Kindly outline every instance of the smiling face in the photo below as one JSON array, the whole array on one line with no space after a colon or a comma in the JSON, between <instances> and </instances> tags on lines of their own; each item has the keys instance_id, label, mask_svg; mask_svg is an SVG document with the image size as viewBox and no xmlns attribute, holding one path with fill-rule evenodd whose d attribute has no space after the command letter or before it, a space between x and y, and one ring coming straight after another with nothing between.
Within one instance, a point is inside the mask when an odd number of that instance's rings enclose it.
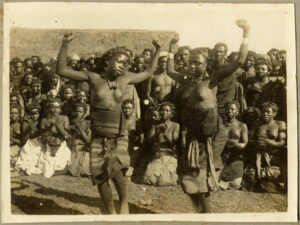
<instances>
[{"instance_id":1,"label":"smiling face","mask_svg":"<svg viewBox=\"0 0 300 225\"><path fill-rule=\"evenodd\" d=\"M263 78L269 75L269 70L267 65L265 64L260 64L256 66L256 75L261 78Z\"/></svg>"},{"instance_id":2,"label":"smiling face","mask_svg":"<svg viewBox=\"0 0 300 225\"><path fill-rule=\"evenodd\" d=\"M142 72L144 69L145 63L145 59L141 57L138 57L137 59L136 57L135 64L138 72Z\"/></svg>"}]
</instances>

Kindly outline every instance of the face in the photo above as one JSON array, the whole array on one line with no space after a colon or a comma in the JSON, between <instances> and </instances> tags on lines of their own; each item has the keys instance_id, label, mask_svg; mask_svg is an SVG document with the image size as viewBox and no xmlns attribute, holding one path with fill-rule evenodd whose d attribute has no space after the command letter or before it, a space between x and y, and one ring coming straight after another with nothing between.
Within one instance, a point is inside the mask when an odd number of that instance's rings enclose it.
<instances>
[{"instance_id":1,"label":"face","mask_svg":"<svg viewBox=\"0 0 300 225\"><path fill-rule=\"evenodd\" d=\"M73 95L73 91L69 88L66 88L64 91L63 96L64 94L64 99L66 100L70 99Z\"/></svg>"},{"instance_id":2,"label":"face","mask_svg":"<svg viewBox=\"0 0 300 225\"><path fill-rule=\"evenodd\" d=\"M151 110L150 116L153 121L159 121L160 119L160 115L158 111L154 110L152 112Z\"/></svg>"},{"instance_id":3,"label":"face","mask_svg":"<svg viewBox=\"0 0 300 225\"><path fill-rule=\"evenodd\" d=\"M218 62L222 62L224 59L226 55L226 48L223 46L218 46L215 50L215 58Z\"/></svg>"},{"instance_id":4,"label":"face","mask_svg":"<svg viewBox=\"0 0 300 225\"><path fill-rule=\"evenodd\" d=\"M136 67L138 71L138 72L142 72L144 68L145 63L145 59L143 58L137 58L135 61Z\"/></svg>"},{"instance_id":5,"label":"face","mask_svg":"<svg viewBox=\"0 0 300 225\"><path fill-rule=\"evenodd\" d=\"M22 73L23 69L23 67L22 62L21 64L20 62L16 64L16 71L18 74Z\"/></svg>"},{"instance_id":6,"label":"face","mask_svg":"<svg viewBox=\"0 0 300 225\"><path fill-rule=\"evenodd\" d=\"M285 63L286 61L286 53L280 53L279 55L279 59L280 61Z\"/></svg>"},{"instance_id":7,"label":"face","mask_svg":"<svg viewBox=\"0 0 300 225\"><path fill-rule=\"evenodd\" d=\"M82 103L85 103L87 99L86 95L84 91L79 91L79 93L78 91L76 95L77 101L78 101Z\"/></svg>"},{"instance_id":8,"label":"face","mask_svg":"<svg viewBox=\"0 0 300 225\"><path fill-rule=\"evenodd\" d=\"M18 100L16 96L12 96L14 97L11 97L10 104L18 104Z\"/></svg>"},{"instance_id":9,"label":"face","mask_svg":"<svg viewBox=\"0 0 300 225\"><path fill-rule=\"evenodd\" d=\"M11 109L10 118L12 122L14 122L18 120L19 118L20 113L18 109L17 108L13 108Z\"/></svg>"},{"instance_id":10,"label":"face","mask_svg":"<svg viewBox=\"0 0 300 225\"><path fill-rule=\"evenodd\" d=\"M36 72L38 73L36 74L41 74L43 72L43 68L42 67L38 67Z\"/></svg>"},{"instance_id":11,"label":"face","mask_svg":"<svg viewBox=\"0 0 300 225\"><path fill-rule=\"evenodd\" d=\"M25 76L24 81L27 85L31 85L31 83L33 79L33 75L31 74L29 74Z\"/></svg>"},{"instance_id":12,"label":"face","mask_svg":"<svg viewBox=\"0 0 300 225\"><path fill-rule=\"evenodd\" d=\"M144 54L143 55L145 59L145 62L149 62L151 59L151 52L150 51L146 51L142 53Z\"/></svg>"},{"instance_id":13,"label":"face","mask_svg":"<svg viewBox=\"0 0 300 225\"><path fill-rule=\"evenodd\" d=\"M32 63L34 64L38 62L38 58L36 57L32 57Z\"/></svg>"},{"instance_id":14,"label":"face","mask_svg":"<svg viewBox=\"0 0 300 225\"><path fill-rule=\"evenodd\" d=\"M256 68L256 72L257 76L261 77L265 77L268 76L269 73L268 66L264 64L260 64L262 65L258 65Z\"/></svg>"},{"instance_id":15,"label":"face","mask_svg":"<svg viewBox=\"0 0 300 225\"><path fill-rule=\"evenodd\" d=\"M127 117L128 117L132 115L134 110L134 106L132 104L128 103L126 105L125 103L122 107L122 110L126 118Z\"/></svg>"},{"instance_id":16,"label":"face","mask_svg":"<svg viewBox=\"0 0 300 225\"><path fill-rule=\"evenodd\" d=\"M40 93L41 91L41 84L39 83L34 83L32 86L32 92L35 93Z\"/></svg>"},{"instance_id":17,"label":"face","mask_svg":"<svg viewBox=\"0 0 300 225\"><path fill-rule=\"evenodd\" d=\"M160 115L163 120L167 120L171 119L172 115L172 111L170 107L171 106L162 106L159 111Z\"/></svg>"},{"instance_id":18,"label":"face","mask_svg":"<svg viewBox=\"0 0 300 225\"><path fill-rule=\"evenodd\" d=\"M84 109L83 107L76 107L75 111L74 114L75 112L75 117L78 119L83 118L85 114Z\"/></svg>"},{"instance_id":19,"label":"face","mask_svg":"<svg viewBox=\"0 0 300 225\"><path fill-rule=\"evenodd\" d=\"M116 77L124 75L125 72L128 66L129 62L129 61L128 57L124 54L118 54L114 59L114 57L109 61L108 70Z\"/></svg>"},{"instance_id":20,"label":"face","mask_svg":"<svg viewBox=\"0 0 300 225\"><path fill-rule=\"evenodd\" d=\"M255 58L253 56L249 55L246 60L246 66L249 67L255 64Z\"/></svg>"},{"instance_id":21,"label":"face","mask_svg":"<svg viewBox=\"0 0 300 225\"><path fill-rule=\"evenodd\" d=\"M278 53L277 51L271 51L269 54L269 55L271 59L272 60L276 60Z\"/></svg>"},{"instance_id":22,"label":"face","mask_svg":"<svg viewBox=\"0 0 300 225\"><path fill-rule=\"evenodd\" d=\"M184 50L181 50L179 54L180 58L180 60L182 60L184 62L188 62L189 60L190 53L189 52L187 49L182 49Z\"/></svg>"},{"instance_id":23,"label":"face","mask_svg":"<svg viewBox=\"0 0 300 225\"><path fill-rule=\"evenodd\" d=\"M57 75L53 75L52 77L51 75L51 83L55 85L57 84L59 79Z\"/></svg>"},{"instance_id":24,"label":"face","mask_svg":"<svg viewBox=\"0 0 300 225\"><path fill-rule=\"evenodd\" d=\"M29 114L30 119L34 121L37 121L39 118L39 113L38 109L32 109Z\"/></svg>"},{"instance_id":25,"label":"face","mask_svg":"<svg viewBox=\"0 0 300 225\"><path fill-rule=\"evenodd\" d=\"M206 71L207 63L205 59L202 55L196 54L198 55L192 55L190 59L189 68L189 74L194 76L198 76L203 74Z\"/></svg>"},{"instance_id":26,"label":"face","mask_svg":"<svg viewBox=\"0 0 300 225\"><path fill-rule=\"evenodd\" d=\"M25 65L29 67L32 67L33 65L32 61L30 60L26 60Z\"/></svg>"},{"instance_id":27,"label":"face","mask_svg":"<svg viewBox=\"0 0 300 225\"><path fill-rule=\"evenodd\" d=\"M50 105L50 113L53 115L58 115L60 112L60 107L59 103L55 102L51 104Z\"/></svg>"},{"instance_id":28,"label":"face","mask_svg":"<svg viewBox=\"0 0 300 225\"><path fill-rule=\"evenodd\" d=\"M167 57L163 56L164 57L160 57L158 62L158 66L160 70L165 70L167 65Z\"/></svg>"},{"instance_id":29,"label":"face","mask_svg":"<svg viewBox=\"0 0 300 225\"><path fill-rule=\"evenodd\" d=\"M226 106L226 114L228 118L233 119L231 118L236 118L237 114L238 116L239 111L236 105L234 104L230 104Z\"/></svg>"},{"instance_id":30,"label":"face","mask_svg":"<svg viewBox=\"0 0 300 225\"><path fill-rule=\"evenodd\" d=\"M265 122L269 122L269 121L273 120L273 119L276 115L276 114L271 107L265 107L264 109L263 107L262 114L262 118Z\"/></svg>"}]
</instances>

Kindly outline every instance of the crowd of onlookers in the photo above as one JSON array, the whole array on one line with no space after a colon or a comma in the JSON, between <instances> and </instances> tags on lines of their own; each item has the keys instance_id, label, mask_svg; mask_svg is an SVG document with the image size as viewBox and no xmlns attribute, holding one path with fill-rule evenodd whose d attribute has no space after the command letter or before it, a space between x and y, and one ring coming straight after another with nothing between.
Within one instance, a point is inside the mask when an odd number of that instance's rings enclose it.
<instances>
[{"instance_id":1,"label":"crowd of onlookers","mask_svg":"<svg viewBox=\"0 0 300 225\"><path fill-rule=\"evenodd\" d=\"M88 82L79 82L60 77L56 72L56 58L52 58L49 62L43 62L39 56L32 56L25 59L15 58L10 60L10 142L11 170L16 173L35 174L43 174L46 178L54 175L69 174L76 176L90 176L90 145L92 133L90 126L90 90ZM262 190L272 192L286 189L287 170L286 123L287 119L286 86L286 50L271 49L267 54L259 54L249 50L245 64L236 70L233 76L228 77L218 86L217 95L219 113L227 133L227 141L222 152L222 170L218 171L219 177L219 188L224 189L233 189ZM122 110L124 122L129 139L128 148L131 170L127 171L133 180L153 185L176 185L180 176L181 164L180 158L184 144L180 136L184 136L180 115L185 106L186 87L178 83L167 75L167 59L169 55L162 51L158 61L157 70L151 78L135 86L131 85L123 99ZM208 74L237 59L238 53L227 54L227 46L223 43L219 43L212 49L206 47L193 49L187 46L180 47L174 58L175 70L188 77L189 56L192 51L202 52L208 59ZM68 58L68 65L76 71L94 71L101 74L105 65L102 54L96 53L84 58L74 54ZM149 64L153 55L152 49L146 49L141 53L134 56L133 51L120 46L126 51L131 61L128 70L135 73L143 72Z\"/></svg>"}]
</instances>

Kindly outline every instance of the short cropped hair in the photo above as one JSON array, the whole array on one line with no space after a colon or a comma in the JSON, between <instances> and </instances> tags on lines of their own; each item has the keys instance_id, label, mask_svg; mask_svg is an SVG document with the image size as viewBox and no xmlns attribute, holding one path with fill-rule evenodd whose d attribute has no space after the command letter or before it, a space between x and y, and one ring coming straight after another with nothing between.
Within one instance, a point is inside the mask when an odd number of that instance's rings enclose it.
<instances>
[{"instance_id":1,"label":"short cropped hair","mask_svg":"<svg viewBox=\"0 0 300 225\"><path fill-rule=\"evenodd\" d=\"M278 107L276 103L270 102L264 102L261 106L261 110L263 110L265 108L272 108L273 112L277 113L278 111Z\"/></svg>"},{"instance_id":2,"label":"short cropped hair","mask_svg":"<svg viewBox=\"0 0 300 225\"><path fill-rule=\"evenodd\" d=\"M239 111L240 109L240 103L238 101L234 100L230 101L225 104L225 108L226 108L231 105L232 105L232 104L236 106Z\"/></svg>"},{"instance_id":3,"label":"short cropped hair","mask_svg":"<svg viewBox=\"0 0 300 225\"><path fill-rule=\"evenodd\" d=\"M127 104L129 104L133 105L134 108L134 101L130 99L125 99L122 104L122 107Z\"/></svg>"},{"instance_id":4,"label":"short cropped hair","mask_svg":"<svg viewBox=\"0 0 300 225\"><path fill-rule=\"evenodd\" d=\"M169 106L172 112L172 114L174 114L176 109L174 104L170 102L166 101L167 102L162 102L160 105L159 109L160 109L164 106Z\"/></svg>"},{"instance_id":5,"label":"short cropped hair","mask_svg":"<svg viewBox=\"0 0 300 225\"><path fill-rule=\"evenodd\" d=\"M74 110L76 110L76 108L81 107L83 108L85 114L87 112L87 108L86 104L78 102L79 103L75 103L74 106Z\"/></svg>"}]
</instances>

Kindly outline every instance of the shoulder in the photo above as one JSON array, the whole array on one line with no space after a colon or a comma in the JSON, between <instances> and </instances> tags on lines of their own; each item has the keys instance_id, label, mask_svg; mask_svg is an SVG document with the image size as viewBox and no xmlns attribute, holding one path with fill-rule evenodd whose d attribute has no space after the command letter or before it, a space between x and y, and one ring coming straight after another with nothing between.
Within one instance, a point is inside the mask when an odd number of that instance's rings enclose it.
<instances>
[{"instance_id":1,"label":"shoulder","mask_svg":"<svg viewBox=\"0 0 300 225\"><path fill-rule=\"evenodd\" d=\"M283 121L275 121L279 127L279 130L282 131L286 131L287 130L286 123Z\"/></svg>"},{"instance_id":2,"label":"shoulder","mask_svg":"<svg viewBox=\"0 0 300 225\"><path fill-rule=\"evenodd\" d=\"M178 123L171 121L171 123L170 123L172 127L176 128L174 129L179 129L180 126L179 123Z\"/></svg>"},{"instance_id":3,"label":"shoulder","mask_svg":"<svg viewBox=\"0 0 300 225\"><path fill-rule=\"evenodd\" d=\"M58 115L57 120L58 121L64 122L65 121L69 121L68 117L64 115Z\"/></svg>"},{"instance_id":4,"label":"shoulder","mask_svg":"<svg viewBox=\"0 0 300 225\"><path fill-rule=\"evenodd\" d=\"M243 130L248 129L247 125L244 123L239 121L239 125Z\"/></svg>"}]
</instances>

